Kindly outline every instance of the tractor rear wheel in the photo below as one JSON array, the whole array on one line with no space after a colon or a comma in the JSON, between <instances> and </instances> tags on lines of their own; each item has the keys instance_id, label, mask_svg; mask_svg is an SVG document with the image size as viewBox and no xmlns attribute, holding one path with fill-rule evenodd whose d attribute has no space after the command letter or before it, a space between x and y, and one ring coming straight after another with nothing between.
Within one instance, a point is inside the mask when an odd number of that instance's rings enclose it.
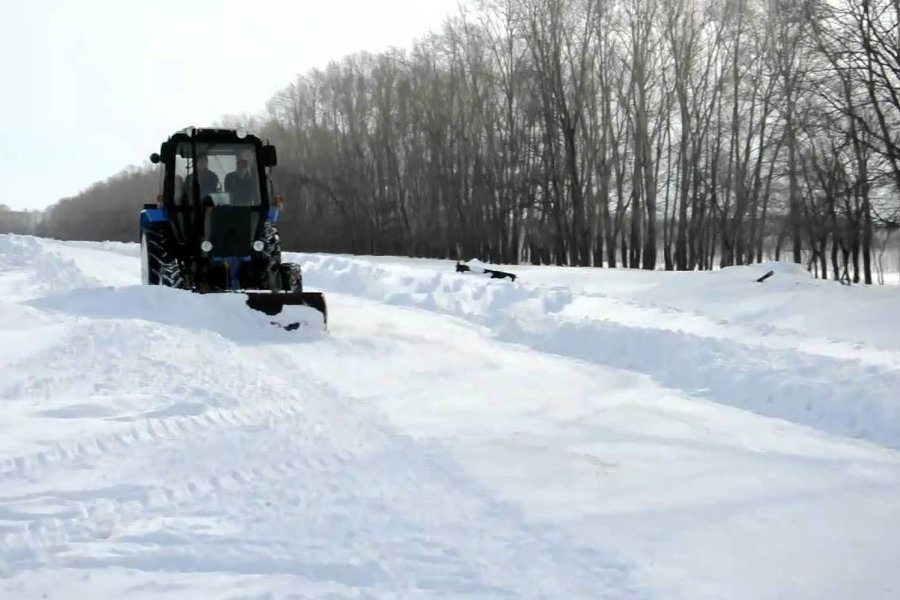
<instances>
[{"instance_id":1,"label":"tractor rear wheel","mask_svg":"<svg viewBox=\"0 0 900 600\"><path fill-rule=\"evenodd\" d=\"M172 249L174 242L170 233L165 226L152 225L145 228L141 237L141 259L142 281L143 285L162 285L167 287L184 288L184 279L181 267Z\"/></svg>"}]
</instances>

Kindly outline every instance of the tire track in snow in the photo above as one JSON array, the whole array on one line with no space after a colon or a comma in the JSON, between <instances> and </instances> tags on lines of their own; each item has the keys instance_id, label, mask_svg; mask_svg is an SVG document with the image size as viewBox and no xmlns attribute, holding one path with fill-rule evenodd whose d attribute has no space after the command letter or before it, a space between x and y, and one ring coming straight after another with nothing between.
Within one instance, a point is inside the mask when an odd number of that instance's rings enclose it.
<instances>
[{"instance_id":1,"label":"tire track in snow","mask_svg":"<svg viewBox=\"0 0 900 600\"><path fill-rule=\"evenodd\" d=\"M318 460L304 461L300 458L277 460L260 467L240 469L226 466L224 471L205 475L195 473L188 479L175 483L163 482L152 488L119 486L107 489L72 492L45 490L11 496L0 495L0 522L14 517L24 524L17 530L0 535L5 554L13 558L0 562L0 576L12 569L64 566L72 561L65 555L71 545L102 541L127 541L128 523L179 516L184 507L215 506L222 496L249 493L311 469L338 469L341 463L335 459L327 463L320 456ZM91 456L98 463L115 461L115 452L131 449L140 442L167 442L177 444L184 441L184 436L160 436L143 439L133 439L121 447L112 445L97 453L85 452L81 457ZM41 472L28 472L29 479L44 476L53 469L66 469L65 462L47 462L41 464ZM27 511L45 507L55 503L56 512L49 515ZM227 424L234 427L246 426L249 422L235 418ZM288 419L279 420L280 425L291 424ZM10 507L26 509L17 513Z\"/></svg>"},{"instance_id":2,"label":"tire track in snow","mask_svg":"<svg viewBox=\"0 0 900 600\"><path fill-rule=\"evenodd\" d=\"M304 385L288 386L281 376L262 362L252 360L259 355L254 346L241 346L208 330L197 332L153 322L118 319L96 320L66 317L62 335L39 352L0 367L0 391L6 410L63 422L87 418L98 421L108 430L78 439L55 439L47 449L0 458L0 477L30 476L35 470L52 463L71 463L127 449L132 444L167 438L191 436L215 427L245 425L272 419L298 419L305 409L302 396ZM133 420L131 427L119 425Z\"/></svg>"},{"instance_id":3,"label":"tire track in snow","mask_svg":"<svg viewBox=\"0 0 900 600\"><path fill-rule=\"evenodd\" d=\"M156 460L164 460L166 454L199 456L197 464L191 464L190 476L152 490L121 487L76 494L35 490L19 498L3 498L3 507L55 505L49 515L32 518L27 528L3 535L6 574L29 569L110 566L154 570L154 554L172 561L187 561L186 570L288 573L324 580L338 576L363 588L427 589L505 596L510 585L522 591L543 585L545 590L576 590L570 597L589 597L587 588L571 587L577 573L592 573L593 590L613 584L616 589L633 589L626 567L592 550L573 548L556 533L527 525L450 464L440 447L417 442L384 429L369 417L344 416L343 423L375 431L383 439L346 448L343 457L323 440L326 452L303 452L318 445L318 440L299 440L289 414L304 416L294 410L267 421L267 427L251 430L257 419L232 411L216 411L199 427L213 436L205 441L192 426L202 417L164 419L144 436L128 436L83 446L95 470L105 471L121 453L133 458L144 449ZM216 424L232 424L238 436L278 438L277 432L289 433L280 459L237 466L203 444L239 448L246 444ZM170 518L189 523L208 512L214 506L217 523L235 519L250 531L241 537L215 536L199 544L182 530L158 526ZM505 578L495 565L482 563L480 550L497 561L553 574L554 581L535 581L497 586ZM310 534L311 541L284 539L269 540L252 532L258 526L267 532L274 522L289 531L291 523ZM471 551L455 556L447 545L445 519L464 531ZM301 392L342 412L341 397L334 397L326 385L306 384ZM46 481L49 472L66 470L68 464L48 461L27 474ZM378 556L380 561L356 567L345 556L357 554ZM486 536L477 523L487 518L501 529ZM418 572L419 576L397 578L397 570ZM424 492L433 502L417 507ZM372 517L385 509L385 524ZM368 504L372 507L361 513L351 507ZM400 468L385 478L393 464ZM315 555L313 562L297 558Z\"/></svg>"},{"instance_id":4,"label":"tire track in snow","mask_svg":"<svg viewBox=\"0 0 900 600\"><path fill-rule=\"evenodd\" d=\"M203 406L200 414L166 415L166 409L110 418L119 422L135 421L125 429L55 442L50 449L0 460L0 479L6 486L37 487L51 475L83 466L114 462L118 456L128 456L141 449L158 449L160 443L177 445L206 436L225 436L227 432L270 427L274 424L291 429L292 443L307 448L322 446L328 452L304 453L285 460L276 460L259 468L230 470L153 490L146 500L120 500L115 497L101 497L74 503L71 515L29 516L26 530L5 534L2 538L16 568L48 564L49 557L60 553L69 542L83 543L97 537L97 514L105 522L124 523L148 512L175 515L178 503L198 504L222 493L257 487L259 481L280 479L300 471L338 469L349 454L331 446L318 430L324 417L320 411L310 410L304 399L328 397L324 403L338 411L343 401L323 385L312 386L303 381L287 382L269 367L249 377L229 392L248 403L237 407ZM90 365L105 365L93 375L111 389L129 385L130 376L120 357L129 355L127 342L116 347L101 341L108 336L140 346L143 338L159 335L159 325L88 324L29 362L40 366L32 386L8 386L4 395L10 401L29 398L37 391L65 397L72 384L83 379ZM212 375L237 372L221 361L210 362ZM241 348L241 356L247 363L257 363L260 357L254 349ZM23 497L0 496L5 508L22 501ZM229 387L228 379L205 377L225 390ZM166 380L146 373L144 378L153 383ZM262 390L254 382L260 376L268 383ZM8 516L8 508L0 513L0 523ZM46 494L36 491L34 499ZM99 539L112 536L101 532Z\"/></svg>"},{"instance_id":5,"label":"tire track in snow","mask_svg":"<svg viewBox=\"0 0 900 600\"><path fill-rule=\"evenodd\" d=\"M34 453L0 459L0 479L22 478L27 479L37 478L46 469L60 468L71 462L84 462L91 458L123 453L133 445L195 436L207 430L258 424L274 419L287 421L305 416L299 407L266 404L232 409L210 408L200 415L175 416L147 419L120 431L99 434L88 438L55 442L52 448Z\"/></svg>"}]
</instances>

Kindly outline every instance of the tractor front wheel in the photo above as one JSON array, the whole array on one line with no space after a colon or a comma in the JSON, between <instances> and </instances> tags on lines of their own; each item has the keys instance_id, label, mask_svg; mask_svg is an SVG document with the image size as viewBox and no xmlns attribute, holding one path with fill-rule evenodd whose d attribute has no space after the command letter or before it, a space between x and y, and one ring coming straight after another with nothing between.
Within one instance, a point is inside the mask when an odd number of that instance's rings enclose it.
<instances>
[{"instance_id":1,"label":"tractor front wheel","mask_svg":"<svg viewBox=\"0 0 900 600\"><path fill-rule=\"evenodd\" d=\"M300 265L291 263L281 263L279 266L282 288L283 291L298 293L302 292L302 271Z\"/></svg>"}]
</instances>

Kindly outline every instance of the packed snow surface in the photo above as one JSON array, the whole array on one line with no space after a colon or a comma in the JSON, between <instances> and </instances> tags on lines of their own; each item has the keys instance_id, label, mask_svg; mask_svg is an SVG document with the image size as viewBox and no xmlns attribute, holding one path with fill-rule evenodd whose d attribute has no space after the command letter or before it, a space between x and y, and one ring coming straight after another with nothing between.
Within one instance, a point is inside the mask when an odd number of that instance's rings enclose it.
<instances>
[{"instance_id":1,"label":"packed snow surface","mask_svg":"<svg viewBox=\"0 0 900 600\"><path fill-rule=\"evenodd\" d=\"M517 283L454 270L454 261L300 254L307 288L327 292L330 330L286 332L245 306L241 295L205 295L140 285L139 249L131 244L62 242L0 235L0 598L610 598L639 599L898 598L900 590L900 288L849 287L814 279L791 265L765 264L700 274L501 265L518 276ZM770 269L776 273L762 284L754 281Z\"/></svg>"}]
</instances>

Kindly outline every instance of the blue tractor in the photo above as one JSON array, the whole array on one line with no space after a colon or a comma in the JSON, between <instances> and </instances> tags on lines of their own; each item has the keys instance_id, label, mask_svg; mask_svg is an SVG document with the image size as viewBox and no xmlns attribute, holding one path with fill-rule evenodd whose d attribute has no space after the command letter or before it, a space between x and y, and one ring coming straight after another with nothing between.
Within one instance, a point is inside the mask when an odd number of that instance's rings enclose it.
<instances>
[{"instance_id":1,"label":"blue tractor","mask_svg":"<svg viewBox=\"0 0 900 600\"><path fill-rule=\"evenodd\" d=\"M319 292L304 292L301 265L282 261L280 242L276 222L283 203L274 193L269 171L277 164L276 148L241 130L200 128L189 128L174 134L161 144L160 152L151 154L151 162L162 165L162 191L155 204L146 204L140 215L142 278L144 285L162 285L201 293L238 292L247 295L247 306L270 315L279 315L286 306L308 306L321 313L321 327L327 327L327 309L324 296ZM288 329L297 329L302 322L281 324Z\"/></svg>"}]
</instances>

